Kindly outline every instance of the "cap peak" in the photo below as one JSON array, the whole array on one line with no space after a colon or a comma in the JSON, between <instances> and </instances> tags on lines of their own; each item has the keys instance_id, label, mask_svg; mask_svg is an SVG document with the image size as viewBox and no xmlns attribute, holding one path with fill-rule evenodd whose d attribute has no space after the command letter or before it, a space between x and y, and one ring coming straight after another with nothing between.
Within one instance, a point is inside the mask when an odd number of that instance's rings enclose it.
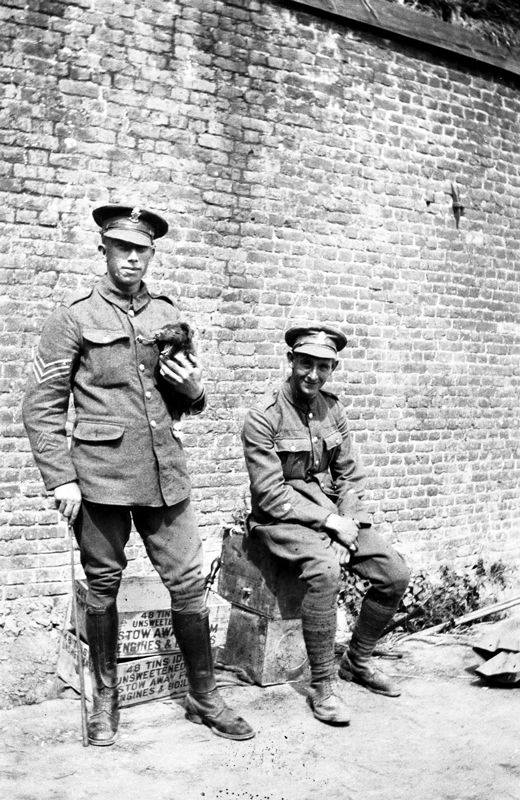
<instances>
[{"instance_id":1,"label":"cap peak","mask_svg":"<svg viewBox=\"0 0 520 800\"><path fill-rule=\"evenodd\" d=\"M346 345L347 341L346 336L338 329L332 326L318 323L311 323L310 325L293 327L288 329L285 334L285 340L295 354L307 354L319 358L331 358L336 359L338 352L342 350Z\"/></svg>"},{"instance_id":2,"label":"cap peak","mask_svg":"<svg viewBox=\"0 0 520 800\"><path fill-rule=\"evenodd\" d=\"M94 219L101 229L102 236L129 242L141 246L152 246L155 240L165 235L168 230L168 224L164 218L154 212L135 205L108 204L94 209L92 213Z\"/></svg>"}]
</instances>

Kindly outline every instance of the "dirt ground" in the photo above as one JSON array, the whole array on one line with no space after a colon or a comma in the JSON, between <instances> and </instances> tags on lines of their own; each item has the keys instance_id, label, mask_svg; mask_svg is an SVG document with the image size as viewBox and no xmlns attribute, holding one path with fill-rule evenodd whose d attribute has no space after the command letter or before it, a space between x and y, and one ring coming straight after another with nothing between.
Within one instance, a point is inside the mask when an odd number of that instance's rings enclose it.
<instances>
[{"instance_id":1,"label":"dirt ground","mask_svg":"<svg viewBox=\"0 0 520 800\"><path fill-rule=\"evenodd\" d=\"M0 712L0 733L3 744L0 797L12 800L101 800L117 797L134 800L342 800L520 800L520 688L490 688L472 672L481 661L471 646L486 628L483 623L463 633L408 639L399 646L404 656L398 660L384 660L384 668L402 682L403 695L396 699L375 695L358 686L341 683L353 713L349 728L333 728L316 722L306 705L304 684L288 684L264 688L246 685L228 685L234 676L220 673L224 696L254 725L258 735L245 743L216 738L206 727L186 722L180 700L159 701L123 709L119 741L111 748L82 747L79 700L68 689L61 698Z\"/></svg>"}]
</instances>

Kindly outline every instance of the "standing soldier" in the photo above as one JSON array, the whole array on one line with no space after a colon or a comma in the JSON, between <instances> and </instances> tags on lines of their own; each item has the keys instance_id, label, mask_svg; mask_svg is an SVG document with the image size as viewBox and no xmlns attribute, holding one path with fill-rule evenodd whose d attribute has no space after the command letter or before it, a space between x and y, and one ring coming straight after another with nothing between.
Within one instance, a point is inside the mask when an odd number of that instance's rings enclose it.
<instances>
[{"instance_id":1,"label":"standing soldier","mask_svg":"<svg viewBox=\"0 0 520 800\"><path fill-rule=\"evenodd\" d=\"M344 701L337 692L334 677L335 666L334 655L340 564L348 562L353 572L370 582L371 586L364 598L348 649L342 657L339 674L345 681L354 681L377 693L396 697L400 692L385 674L373 666L370 659L377 641L393 616L409 580L409 572L401 556L371 527L370 517L362 507L364 476L354 454L345 412L337 397L322 388L337 367L337 353L346 346L346 337L333 327L315 324L308 327L295 327L286 331L285 340L290 349L287 355L291 371L290 377L280 388L271 390L261 404L248 412L243 429L244 452L250 479L252 506L250 529L274 555L297 564L306 589L302 607L302 628L311 670L310 705L316 718L323 722L337 725L348 724L349 716Z\"/></svg>"},{"instance_id":2,"label":"standing soldier","mask_svg":"<svg viewBox=\"0 0 520 800\"><path fill-rule=\"evenodd\" d=\"M207 725L215 734L234 739L249 739L255 734L248 724L225 705L216 687L210 643L208 612L204 599L201 543L190 499L190 482L182 446L175 433L174 422L184 414L199 414L206 405L200 362L189 350L160 358L158 330L178 323L179 313L169 298L150 292L143 279L154 254L154 240L165 235L169 226L161 216L143 209L115 205L96 208L92 216L101 229L100 253L106 261L107 275L74 300L59 307L46 322L28 382L23 407L23 419L46 489L53 492L57 507L75 531L88 584L86 625L92 663L93 711L88 724L89 742L94 745L113 745L119 721L116 662L118 619L116 602L122 574L127 562L124 552L133 521L151 561L171 595L173 630L185 661L190 690L186 698L186 718ZM74 400L75 422L69 452L65 426L71 391Z\"/></svg>"}]
</instances>

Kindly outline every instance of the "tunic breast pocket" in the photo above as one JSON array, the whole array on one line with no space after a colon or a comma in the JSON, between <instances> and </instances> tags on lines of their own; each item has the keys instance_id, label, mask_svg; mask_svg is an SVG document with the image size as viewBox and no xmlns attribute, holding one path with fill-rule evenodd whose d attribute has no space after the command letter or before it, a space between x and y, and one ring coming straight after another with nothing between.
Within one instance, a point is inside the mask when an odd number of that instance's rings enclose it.
<instances>
[{"instance_id":1,"label":"tunic breast pocket","mask_svg":"<svg viewBox=\"0 0 520 800\"><path fill-rule=\"evenodd\" d=\"M285 479L298 478L304 478L306 473L307 468L311 453L311 445L309 437L301 437L284 435L274 440L275 449L282 464L283 473Z\"/></svg>"},{"instance_id":2,"label":"tunic breast pocket","mask_svg":"<svg viewBox=\"0 0 520 800\"><path fill-rule=\"evenodd\" d=\"M91 382L97 385L107 387L113 387L127 384L130 378L131 360L130 338L123 330L91 329L85 329L83 332L85 367L89 374Z\"/></svg>"},{"instance_id":3,"label":"tunic breast pocket","mask_svg":"<svg viewBox=\"0 0 520 800\"><path fill-rule=\"evenodd\" d=\"M338 447L342 446L343 439L340 431L336 429L336 430L329 431L323 435L324 440L325 450L329 452Z\"/></svg>"}]
</instances>

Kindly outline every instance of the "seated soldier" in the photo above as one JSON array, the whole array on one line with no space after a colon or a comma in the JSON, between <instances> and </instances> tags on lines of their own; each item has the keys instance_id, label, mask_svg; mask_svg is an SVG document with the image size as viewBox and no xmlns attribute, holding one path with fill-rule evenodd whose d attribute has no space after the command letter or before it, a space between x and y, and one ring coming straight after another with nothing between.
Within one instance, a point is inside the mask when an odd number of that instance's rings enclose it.
<instances>
[{"instance_id":1,"label":"seated soldier","mask_svg":"<svg viewBox=\"0 0 520 800\"><path fill-rule=\"evenodd\" d=\"M250 479L252 506L250 529L274 555L297 564L306 589L302 607L303 634L311 670L310 705L316 719L328 724L345 725L349 723L349 713L336 685L334 653L341 564L348 564L353 572L370 582L348 647L342 657L339 672L342 679L359 683L374 692L394 697L401 693L383 672L375 668L370 660L377 641L395 613L409 580L409 571L402 558L372 527L369 516L362 508L364 475L354 452L345 412L337 397L322 388L338 365L337 354L347 345L343 332L329 326L314 324L309 327L293 327L285 333L291 375L283 385L270 391L261 403L247 413L242 435L245 457Z\"/></svg>"}]
</instances>

